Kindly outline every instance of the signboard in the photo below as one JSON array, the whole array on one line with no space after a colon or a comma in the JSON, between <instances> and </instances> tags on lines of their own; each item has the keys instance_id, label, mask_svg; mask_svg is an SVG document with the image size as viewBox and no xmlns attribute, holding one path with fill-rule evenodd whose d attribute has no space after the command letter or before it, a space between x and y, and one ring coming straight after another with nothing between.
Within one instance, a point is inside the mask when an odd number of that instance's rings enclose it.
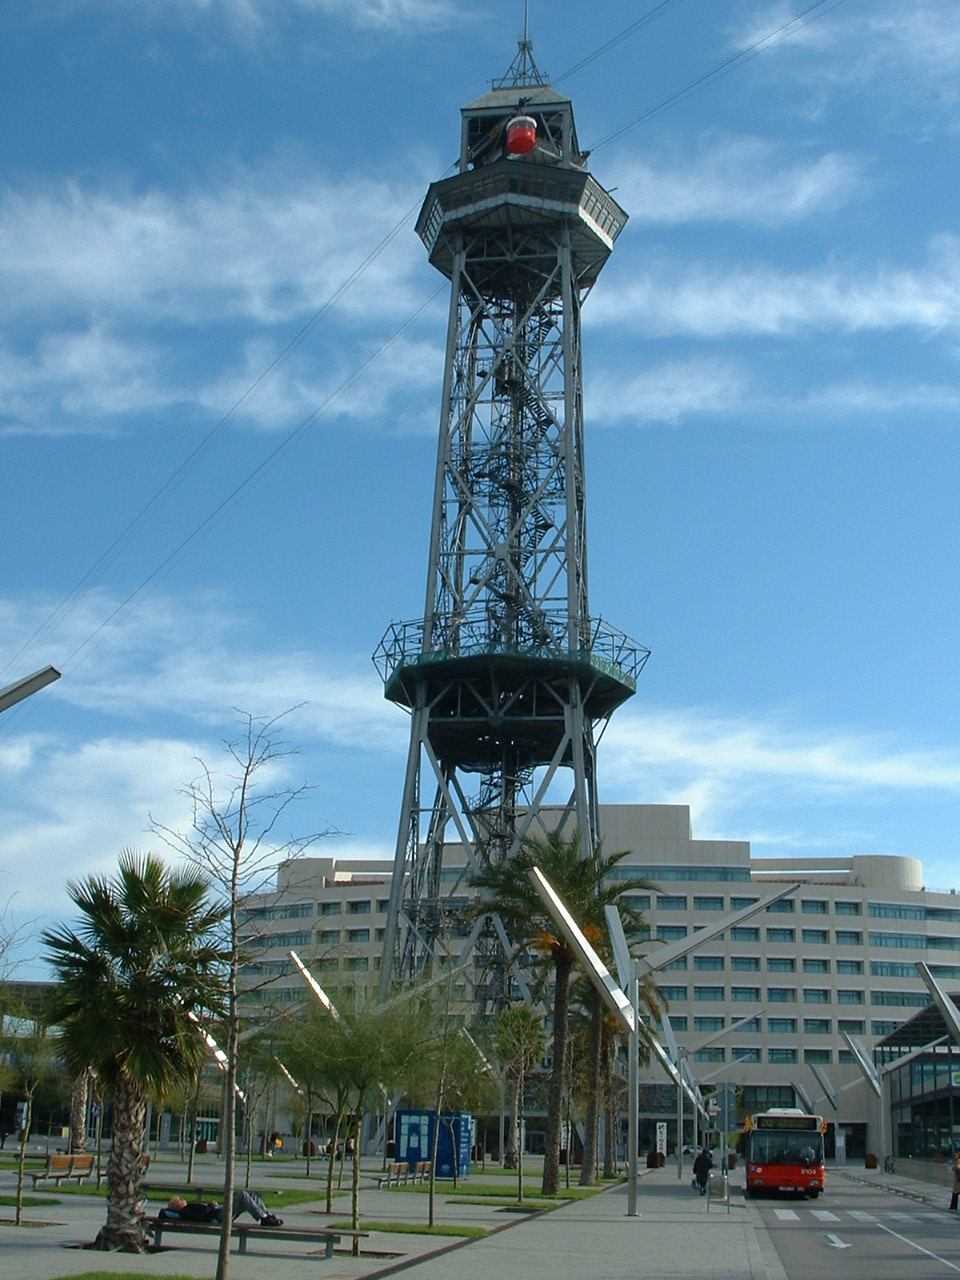
<instances>
[{"instance_id":1,"label":"signboard","mask_svg":"<svg viewBox=\"0 0 960 1280\"><path fill-rule=\"evenodd\" d=\"M658 1153L666 1156L667 1150L667 1126L666 1122L657 1122L656 1127L656 1149Z\"/></svg>"},{"instance_id":2,"label":"signboard","mask_svg":"<svg viewBox=\"0 0 960 1280\"><path fill-rule=\"evenodd\" d=\"M470 1171L472 1131L472 1115L465 1112L454 1113L443 1112L437 1142L436 1176L449 1177L454 1176L454 1143L456 1147L456 1170L459 1177L466 1177ZM395 1119L395 1153L397 1161L406 1162L411 1169L417 1162L430 1160L433 1151L435 1112L402 1110L397 1112Z\"/></svg>"}]
</instances>

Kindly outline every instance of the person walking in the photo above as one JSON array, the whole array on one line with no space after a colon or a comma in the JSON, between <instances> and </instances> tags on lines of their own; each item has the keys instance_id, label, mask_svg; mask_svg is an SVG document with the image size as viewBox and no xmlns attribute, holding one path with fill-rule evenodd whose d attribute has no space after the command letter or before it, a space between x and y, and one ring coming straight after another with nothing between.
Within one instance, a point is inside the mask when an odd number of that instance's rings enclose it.
<instances>
[{"instance_id":1,"label":"person walking","mask_svg":"<svg viewBox=\"0 0 960 1280\"><path fill-rule=\"evenodd\" d=\"M958 1207L958 1198L960 1198L960 1148L955 1150L951 1168L952 1176L952 1189L949 1207L949 1211L956 1212Z\"/></svg>"},{"instance_id":2,"label":"person walking","mask_svg":"<svg viewBox=\"0 0 960 1280\"><path fill-rule=\"evenodd\" d=\"M706 1194L708 1180L713 1161L708 1150L704 1146L695 1158L693 1165L693 1171L701 1197Z\"/></svg>"}]
</instances>

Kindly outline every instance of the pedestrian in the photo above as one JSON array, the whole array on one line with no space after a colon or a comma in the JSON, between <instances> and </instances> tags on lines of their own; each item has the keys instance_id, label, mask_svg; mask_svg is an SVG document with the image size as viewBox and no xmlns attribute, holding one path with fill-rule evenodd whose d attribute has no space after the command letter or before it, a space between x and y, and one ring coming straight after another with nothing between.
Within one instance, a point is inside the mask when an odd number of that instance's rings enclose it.
<instances>
[{"instance_id":1,"label":"pedestrian","mask_svg":"<svg viewBox=\"0 0 960 1280\"><path fill-rule=\"evenodd\" d=\"M706 1194L708 1180L713 1161L709 1151L704 1146L695 1158L693 1165L693 1171L701 1197Z\"/></svg>"},{"instance_id":2,"label":"pedestrian","mask_svg":"<svg viewBox=\"0 0 960 1280\"><path fill-rule=\"evenodd\" d=\"M960 1198L960 1147L955 1150L951 1168L952 1176L952 1190L949 1207L950 1211L956 1212L958 1207L958 1198Z\"/></svg>"},{"instance_id":3,"label":"pedestrian","mask_svg":"<svg viewBox=\"0 0 960 1280\"><path fill-rule=\"evenodd\" d=\"M214 1201L207 1202L199 1201L189 1202L179 1195L175 1195L170 1198L166 1207L160 1212L159 1217L217 1223L221 1221L222 1213L222 1205ZM246 1189L241 1189L234 1192L232 1200L233 1220L246 1211L261 1225L277 1227L284 1225L282 1220L268 1210L262 1199L256 1192Z\"/></svg>"}]
</instances>

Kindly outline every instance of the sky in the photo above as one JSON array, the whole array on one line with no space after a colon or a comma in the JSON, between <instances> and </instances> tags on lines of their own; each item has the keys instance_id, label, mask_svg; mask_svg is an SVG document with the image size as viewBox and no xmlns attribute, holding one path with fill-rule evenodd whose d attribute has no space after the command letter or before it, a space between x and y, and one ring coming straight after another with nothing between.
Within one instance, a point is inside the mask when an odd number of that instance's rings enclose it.
<instances>
[{"instance_id":1,"label":"sky","mask_svg":"<svg viewBox=\"0 0 960 1280\"><path fill-rule=\"evenodd\" d=\"M70 916L67 880L114 870L122 849L165 852L153 826L189 827L187 787L204 763L226 783L225 746L247 717L277 717L290 754L275 764L275 785L310 785L281 835L330 830L315 854L393 857L409 728L405 712L386 702L371 656L389 623L422 614L446 317L446 291L412 228L425 191L457 158L460 109L509 68L524 21L522 0L55 0L35 6L0 0L0 686L53 662L63 679L0 716L0 898L22 976L42 976L38 929ZM634 697L611 720L598 755L600 802L688 803L695 837L750 840L755 856L897 853L921 858L928 888L960 884L960 685L957 680L960 513L960 32L953 0L668 0L665 4L529 2L535 63L572 102L591 170L631 216L582 314L591 610L653 650Z\"/></svg>"}]
</instances>

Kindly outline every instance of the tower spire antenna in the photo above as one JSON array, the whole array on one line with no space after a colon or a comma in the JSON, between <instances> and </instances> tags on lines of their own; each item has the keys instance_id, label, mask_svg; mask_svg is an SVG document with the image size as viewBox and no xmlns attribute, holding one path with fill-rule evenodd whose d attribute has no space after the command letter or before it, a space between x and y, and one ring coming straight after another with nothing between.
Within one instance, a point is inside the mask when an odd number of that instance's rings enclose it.
<instances>
[{"instance_id":1,"label":"tower spire antenna","mask_svg":"<svg viewBox=\"0 0 960 1280\"><path fill-rule=\"evenodd\" d=\"M523 34L517 39L518 51L506 73L501 79L492 81L492 88L503 88L515 86L544 85L549 83L549 78L541 74L533 58L533 43L529 34L529 0L524 1L524 21Z\"/></svg>"}]
</instances>

